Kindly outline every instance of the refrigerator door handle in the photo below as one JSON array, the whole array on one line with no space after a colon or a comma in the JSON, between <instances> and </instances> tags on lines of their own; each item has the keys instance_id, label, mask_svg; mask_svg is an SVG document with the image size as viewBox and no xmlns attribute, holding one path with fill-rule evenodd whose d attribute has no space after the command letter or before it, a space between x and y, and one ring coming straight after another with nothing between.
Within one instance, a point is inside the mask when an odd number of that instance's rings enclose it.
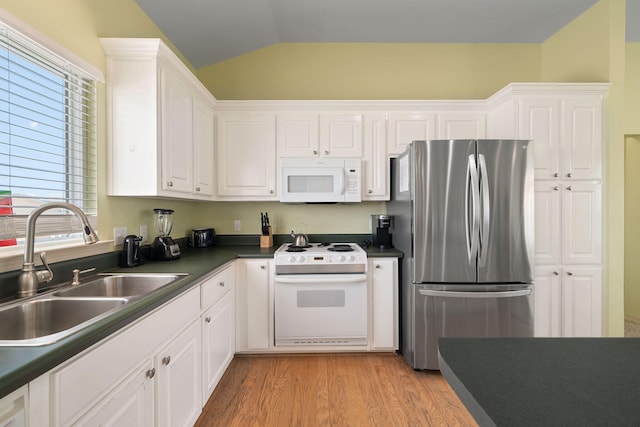
<instances>
[{"instance_id":1,"label":"refrigerator door handle","mask_svg":"<svg viewBox=\"0 0 640 427\"><path fill-rule=\"evenodd\" d=\"M483 249L488 242L488 238L490 226L490 213L489 180L486 163L485 156L481 153L479 156L479 175L480 183L479 187L481 202L481 208L482 220L480 226L479 245L478 249L479 255L479 266L485 266L488 251Z\"/></svg>"},{"instance_id":2,"label":"refrigerator door handle","mask_svg":"<svg viewBox=\"0 0 640 427\"><path fill-rule=\"evenodd\" d=\"M512 291L499 291L495 292L477 291L478 292L468 291L464 292L433 290L427 290L421 289L417 291L422 296L457 298L484 299L507 298L528 296L532 293L531 289L518 290Z\"/></svg>"},{"instance_id":3,"label":"refrigerator door handle","mask_svg":"<svg viewBox=\"0 0 640 427\"><path fill-rule=\"evenodd\" d=\"M479 198L479 180L476 162L474 153L468 156L465 195L465 215L466 219L465 224L468 262L470 265L474 263L478 252L479 226L479 220L478 209L480 201ZM470 216L470 212L469 201L471 197L471 207L472 211Z\"/></svg>"}]
</instances>

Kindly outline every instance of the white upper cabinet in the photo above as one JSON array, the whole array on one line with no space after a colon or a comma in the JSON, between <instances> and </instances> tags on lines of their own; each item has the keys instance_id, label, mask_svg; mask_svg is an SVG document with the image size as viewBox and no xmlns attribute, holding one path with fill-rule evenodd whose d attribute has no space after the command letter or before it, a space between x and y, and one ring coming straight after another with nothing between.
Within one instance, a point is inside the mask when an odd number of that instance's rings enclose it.
<instances>
[{"instance_id":1,"label":"white upper cabinet","mask_svg":"<svg viewBox=\"0 0 640 427\"><path fill-rule=\"evenodd\" d=\"M415 140L427 140L436 138L436 117L435 113L421 112L393 112L388 114L388 136L387 140L388 146L388 153L391 155L398 155L404 152L410 143Z\"/></svg>"},{"instance_id":2,"label":"white upper cabinet","mask_svg":"<svg viewBox=\"0 0 640 427\"><path fill-rule=\"evenodd\" d=\"M486 135L486 114L481 112L462 112L439 112L437 116L438 120L437 130L437 139L483 139Z\"/></svg>"},{"instance_id":3,"label":"white upper cabinet","mask_svg":"<svg viewBox=\"0 0 640 427\"><path fill-rule=\"evenodd\" d=\"M534 140L534 155L535 175L536 179L555 179L559 177L560 171L560 158L561 136L560 122L561 118L561 99L542 99L524 99L519 101L518 112L518 121L520 128L518 138Z\"/></svg>"},{"instance_id":4,"label":"white upper cabinet","mask_svg":"<svg viewBox=\"0 0 640 427\"><path fill-rule=\"evenodd\" d=\"M108 178L108 194L122 196L157 196L204 200L211 200L213 195L213 112L216 100L164 43L158 39L132 39L102 38L101 42L107 58Z\"/></svg>"},{"instance_id":5,"label":"white upper cabinet","mask_svg":"<svg viewBox=\"0 0 640 427\"><path fill-rule=\"evenodd\" d=\"M389 168L389 160L386 149L386 113L367 113L364 118L363 169L363 200L389 200L390 195L389 190L390 183L389 178L390 173Z\"/></svg>"},{"instance_id":6,"label":"white upper cabinet","mask_svg":"<svg viewBox=\"0 0 640 427\"><path fill-rule=\"evenodd\" d=\"M278 113L277 118L277 141L279 157L353 157L360 158L363 154L363 121L362 114L356 113Z\"/></svg>"},{"instance_id":7,"label":"white upper cabinet","mask_svg":"<svg viewBox=\"0 0 640 427\"><path fill-rule=\"evenodd\" d=\"M276 137L275 114L237 113L218 113L217 117L218 191L218 198L222 200L277 200L276 185Z\"/></svg>"},{"instance_id":8,"label":"white upper cabinet","mask_svg":"<svg viewBox=\"0 0 640 427\"><path fill-rule=\"evenodd\" d=\"M563 115L562 156L562 169L563 179L601 179L602 163L602 140L603 136L602 117L602 102L599 97L589 97L585 99L578 97L563 100Z\"/></svg>"}]
</instances>

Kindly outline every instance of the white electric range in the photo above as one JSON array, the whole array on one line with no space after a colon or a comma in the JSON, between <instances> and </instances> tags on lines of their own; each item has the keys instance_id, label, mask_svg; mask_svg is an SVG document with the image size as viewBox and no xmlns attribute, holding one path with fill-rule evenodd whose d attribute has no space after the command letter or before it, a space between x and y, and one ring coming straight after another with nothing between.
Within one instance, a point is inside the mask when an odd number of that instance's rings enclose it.
<instances>
[{"instance_id":1,"label":"white electric range","mask_svg":"<svg viewBox=\"0 0 640 427\"><path fill-rule=\"evenodd\" d=\"M275 346L367 346L367 253L356 243L311 243L305 247L298 247L287 244L282 245L275 251Z\"/></svg>"}]
</instances>

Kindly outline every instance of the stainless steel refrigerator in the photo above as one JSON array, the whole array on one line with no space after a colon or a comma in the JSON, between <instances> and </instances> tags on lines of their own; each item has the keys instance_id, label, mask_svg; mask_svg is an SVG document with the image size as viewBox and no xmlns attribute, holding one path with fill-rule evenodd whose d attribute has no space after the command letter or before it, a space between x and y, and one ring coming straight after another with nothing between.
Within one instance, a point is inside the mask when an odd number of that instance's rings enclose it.
<instances>
[{"instance_id":1,"label":"stainless steel refrigerator","mask_svg":"<svg viewBox=\"0 0 640 427\"><path fill-rule=\"evenodd\" d=\"M401 351L413 369L438 369L438 337L490 337L533 336L532 282L534 251L534 191L533 148L529 140L430 140L412 142L404 153L392 161L392 193L387 212L394 216L394 245L404 252L401 271Z\"/></svg>"}]
</instances>

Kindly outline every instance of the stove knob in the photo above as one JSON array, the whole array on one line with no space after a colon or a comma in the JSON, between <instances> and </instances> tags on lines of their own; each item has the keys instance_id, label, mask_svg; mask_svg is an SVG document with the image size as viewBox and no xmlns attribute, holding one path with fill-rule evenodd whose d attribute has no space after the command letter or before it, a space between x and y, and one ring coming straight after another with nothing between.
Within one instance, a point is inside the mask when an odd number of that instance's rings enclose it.
<instances>
[{"instance_id":1,"label":"stove knob","mask_svg":"<svg viewBox=\"0 0 640 427\"><path fill-rule=\"evenodd\" d=\"M287 262L291 263L295 262L296 258L294 256L290 256L289 258L288 256Z\"/></svg>"},{"instance_id":2,"label":"stove knob","mask_svg":"<svg viewBox=\"0 0 640 427\"><path fill-rule=\"evenodd\" d=\"M355 261L355 257L352 255L348 257L348 261L351 262Z\"/></svg>"},{"instance_id":3,"label":"stove knob","mask_svg":"<svg viewBox=\"0 0 640 427\"><path fill-rule=\"evenodd\" d=\"M338 257L338 262L343 262L345 261L345 257L341 255L339 256Z\"/></svg>"},{"instance_id":4,"label":"stove knob","mask_svg":"<svg viewBox=\"0 0 640 427\"><path fill-rule=\"evenodd\" d=\"M297 259L298 262L300 263L304 262L305 258L303 256L299 256Z\"/></svg>"}]
</instances>

